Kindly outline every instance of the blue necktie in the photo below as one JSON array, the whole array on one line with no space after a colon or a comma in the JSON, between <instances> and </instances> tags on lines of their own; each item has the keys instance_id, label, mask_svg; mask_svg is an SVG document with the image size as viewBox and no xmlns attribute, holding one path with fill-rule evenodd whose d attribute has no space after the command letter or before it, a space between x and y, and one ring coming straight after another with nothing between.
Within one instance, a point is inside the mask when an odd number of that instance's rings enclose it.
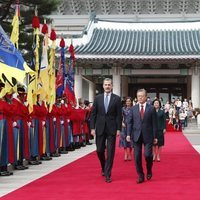
<instances>
[{"instance_id":1,"label":"blue necktie","mask_svg":"<svg viewBox=\"0 0 200 200\"><path fill-rule=\"evenodd\" d=\"M105 112L107 113L108 109L109 99L109 95L107 93L104 101Z\"/></svg>"}]
</instances>

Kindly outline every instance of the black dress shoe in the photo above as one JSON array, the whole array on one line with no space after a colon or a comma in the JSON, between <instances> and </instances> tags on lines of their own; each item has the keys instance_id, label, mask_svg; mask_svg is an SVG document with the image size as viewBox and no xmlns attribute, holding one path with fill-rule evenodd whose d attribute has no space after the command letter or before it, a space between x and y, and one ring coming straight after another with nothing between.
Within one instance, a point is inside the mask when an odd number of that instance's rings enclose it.
<instances>
[{"instance_id":1,"label":"black dress shoe","mask_svg":"<svg viewBox=\"0 0 200 200\"><path fill-rule=\"evenodd\" d=\"M139 184L144 182L144 177L139 177L136 182L138 183L136 184Z\"/></svg>"},{"instance_id":2,"label":"black dress shoe","mask_svg":"<svg viewBox=\"0 0 200 200\"><path fill-rule=\"evenodd\" d=\"M0 176L8 176L13 175L13 172L6 171L2 171L1 173L0 171Z\"/></svg>"},{"instance_id":3,"label":"black dress shoe","mask_svg":"<svg viewBox=\"0 0 200 200\"><path fill-rule=\"evenodd\" d=\"M62 150L58 152L61 154L68 154L68 151L66 150Z\"/></svg>"},{"instance_id":4,"label":"black dress shoe","mask_svg":"<svg viewBox=\"0 0 200 200\"><path fill-rule=\"evenodd\" d=\"M113 182L112 181L110 177L106 177L105 182L109 183Z\"/></svg>"},{"instance_id":5,"label":"black dress shoe","mask_svg":"<svg viewBox=\"0 0 200 200\"><path fill-rule=\"evenodd\" d=\"M43 156L39 159L46 161L52 160L53 159L49 156Z\"/></svg>"},{"instance_id":6,"label":"black dress shoe","mask_svg":"<svg viewBox=\"0 0 200 200\"><path fill-rule=\"evenodd\" d=\"M24 170L28 169L28 166L20 165L16 165L15 168L17 170Z\"/></svg>"},{"instance_id":7,"label":"black dress shoe","mask_svg":"<svg viewBox=\"0 0 200 200\"><path fill-rule=\"evenodd\" d=\"M92 145L94 143L86 142L86 145Z\"/></svg>"},{"instance_id":8,"label":"black dress shoe","mask_svg":"<svg viewBox=\"0 0 200 200\"><path fill-rule=\"evenodd\" d=\"M81 146L79 147L85 147L86 145L86 143L85 142L81 142L79 145Z\"/></svg>"},{"instance_id":9,"label":"black dress shoe","mask_svg":"<svg viewBox=\"0 0 200 200\"><path fill-rule=\"evenodd\" d=\"M9 176L10 175L13 175L13 172L8 171Z\"/></svg>"},{"instance_id":10,"label":"black dress shoe","mask_svg":"<svg viewBox=\"0 0 200 200\"><path fill-rule=\"evenodd\" d=\"M68 145L70 146L66 147L66 151L74 151L75 149L73 145Z\"/></svg>"},{"instance_id":11,"label":"black dress shoe","mask_svg":"<svg viewBox=\"0 0 200 200\"><path fill-rule=\"evenodd\" d=\"M55 152L51 154L51 157L60 157L60 154L56 152Z\"/></svg>"},{"instance_id":12,"label":"black dress shoe","mask_svg":"<svg viewBox=\"0 0 200 200\"><path fill-rule=\"evenodd\" d=\"M25 170L25 168L21 165L16 165L15 168L17 170Z\"/></svg>"},{"instance_id":13,"label":"black dress shoe","mask_svg":"<svg viewBox=\"0 0 200 200\"><path fill-rule=\"evenodd\" d=\"M76 142L74 147L76 148L74 149L80 149L81 147L79 143L77 142Z\"/></svg>"},{"instance_id":14,"label":"black dress shoe","mask_svg":"<svg viewBox=\"0 0 200 200\"><path fill-rule=\"evenodd\" d=\"M35 160L31 160L27 163L30 165L39 165L39 163Z\"/></svg>"},{"instance_id":15,"label":"black dress shoe","mask_svg":"<svg viewBox=\"0 0 200 200\"><path fill-rule=\"evenodd\" d=\"M67 147L66 150L69 151L75 151L75 148L71 147Z\"/></svg>"},{"instance_id":16,"label":"black dress shoe","mask_svg":"<svg viewBox=\"0 0 200 200\"><path fill-rule=\"evenodd\" d=\"M22 165L21 167L25 170L29 168L28 166Z\"/></svg>"},{"instance_id":17,"label":"black dress shoe","mask_svg":"<svg viewBox=\"0 0 200 200\"><path fill-rule=\"evenodd\" d=\"M147 174L147 180L150 180L152 177L152 173L148 173L150 174Z\"/></svg>"},{"instance_id":18,"label":"black dress shoe","mask_svg":"<svg viewBox=\"0 0 200 200\"><path fill-rule=\"evenodd\" d=\"M70 148L72 152L73 151L75 150L75 145L71 143L69 146L69 150Z\"/></svg>"},{"instance_id":19,"label":"black dress shoe","mask_svg":"<svg viewBox=\"0 0 200 200\"><path fill-rule=\"evenodd\" d=\"M38 160L35 161L39 164L42 164L42 162Z\"/></svg>"}]
</instances>

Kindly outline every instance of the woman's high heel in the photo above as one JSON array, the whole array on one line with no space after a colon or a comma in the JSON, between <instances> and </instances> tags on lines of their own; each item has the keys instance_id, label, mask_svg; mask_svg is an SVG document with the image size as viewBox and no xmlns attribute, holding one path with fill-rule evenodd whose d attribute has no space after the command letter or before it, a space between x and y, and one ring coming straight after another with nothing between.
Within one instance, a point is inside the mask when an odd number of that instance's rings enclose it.
<instances>
[{"instance_id":1,"label":"woman's high heel","mask_svg":"<svg viewBox=\"0 0 200 200\"><path fill-rule=\"evenodd\" d=\"M132 160L130 156L128 159L128 161L131 161Z\"/></svg>"},{"instance_id":2,"label":"woman's high heel","mask_svg":"<svg viewBox=\"0 0 200 200\"><path fill-rule=\"evenodd\" d=\"M157 162L160 162L160 158L161 157L157 156Z\"/></svg>"},{"instance_id":3,"label":"woman's high heel","mask_svg":"<svg viewBox=\"0 0 200 200\"><path fill-rule=\"evenodd\" d=\"M124 156L124 161L127 161L128 159L128 157L126 153Z\"/></svg>"}]
</instances>

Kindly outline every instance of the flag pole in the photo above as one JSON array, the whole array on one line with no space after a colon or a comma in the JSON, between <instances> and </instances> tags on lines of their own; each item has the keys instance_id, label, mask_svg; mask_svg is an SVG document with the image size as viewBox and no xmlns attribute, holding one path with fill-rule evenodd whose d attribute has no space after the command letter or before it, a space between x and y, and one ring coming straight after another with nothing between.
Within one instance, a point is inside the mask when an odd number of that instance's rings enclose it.
<instances>
[{"instance_id":1,"label":"flag pole","mask_svg":"<svg viewBox=\"0 0 200 200\"><path fill-rule=\"evenodd\" d=\"M40 93L40 100L42 100L46 102L44 103L48 102L49 94L49 68L48 51L48 25L46 23L46 19L44 19L44 23L41 31L43 35L43 37L42 54L40 67L39 74L39 83L41 86L41 87L38 92Z\"/></svg>"},{"instance_id":2,"label":"flag pole","mask_svg":"<svg viewBox=\"0 0 200 200\"><path fill-rule=\"evenodd\" d=\"M55 29L53 23L52 23L51 27L50 40L52 41L50 53L50 58L49 65L50 63L49 67L50 65L49 72L49 94L50 92L49 101L49 112L51 112L54 102L55 104L56 95L55 80L56 82L55 73L55 57L56 41L56 34Z\"/></svg>"},{"instance_id":3,"label":"flag pole","mask_svg":"<svg viewBox=\"0 0 200 200\"><path fill-rule=\"evenodd\" d=\"M39 63L39 32L40 24L39 19L37 15L38 15L37 9L37 5L35 8L35 14L32 21L33 34L33 52L34 50L33 61L34 59L33 63L35 70L35 74L31 76L29 76L28 81L29 79L28 90L27 99L29 106L29 112L30 114L33 110L33 105L36 104L37 87L38 81Z\"/></svg>"}]
</instances>

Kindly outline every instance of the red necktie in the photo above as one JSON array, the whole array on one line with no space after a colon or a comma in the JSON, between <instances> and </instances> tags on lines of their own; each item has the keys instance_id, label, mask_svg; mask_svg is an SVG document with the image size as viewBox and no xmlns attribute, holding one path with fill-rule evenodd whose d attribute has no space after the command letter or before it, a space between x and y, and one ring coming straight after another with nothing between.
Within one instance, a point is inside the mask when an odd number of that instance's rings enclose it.
<instances>
[{"instance_id":1,"label":"red necktie","mask_svg":"<svg viewBox=\"0 0 200 200\"><path fill-rule=\"evenodd\" d=\"M144 117L144 107L145 106L141 105L140 116L141 114L141 119L145 118Z\"/></svg>"}]
</instances>

